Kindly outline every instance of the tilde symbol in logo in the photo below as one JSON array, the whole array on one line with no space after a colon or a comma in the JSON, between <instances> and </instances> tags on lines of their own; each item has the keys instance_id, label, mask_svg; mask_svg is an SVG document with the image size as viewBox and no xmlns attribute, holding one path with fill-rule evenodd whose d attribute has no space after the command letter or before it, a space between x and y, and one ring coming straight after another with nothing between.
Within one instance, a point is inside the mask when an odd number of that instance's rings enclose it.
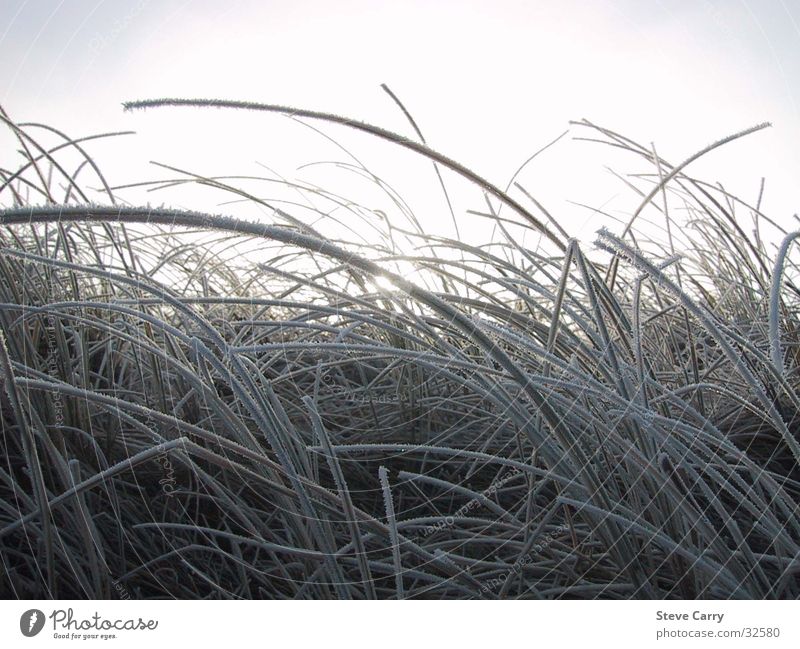
<instances>
[{"instance_id":1,"label":"tilde symbol in logo","mask_svg":"<svg viewBox=\"0 0 800 649\"><path fill-rule=\"evenodd\" d=\"M20 629L23 635L27 637L32 637L38 634L42 629L45 623L45 617L43 612L37 609L31 609L22 614L20 621Z\"/></svg>"}]
</instances>

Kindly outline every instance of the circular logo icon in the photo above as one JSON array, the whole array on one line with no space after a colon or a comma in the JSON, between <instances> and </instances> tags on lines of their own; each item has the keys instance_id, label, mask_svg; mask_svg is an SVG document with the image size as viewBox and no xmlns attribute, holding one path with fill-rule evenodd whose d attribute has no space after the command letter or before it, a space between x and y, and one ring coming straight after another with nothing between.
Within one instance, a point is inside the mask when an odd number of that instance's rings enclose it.
<instances>
[{"instance_id":1,"label":"circular logo icon","mask_svg":"<svg viewBox=\"0 0 800 649\"><path fill-rule=\"evenodd\" d=\"M45 623L45 615L41 610L35 609L30 609L22 614L20 621L20 629L23 635L27 637L32 637L37 635L42 629Z\"/></svg>"}]
</instances>

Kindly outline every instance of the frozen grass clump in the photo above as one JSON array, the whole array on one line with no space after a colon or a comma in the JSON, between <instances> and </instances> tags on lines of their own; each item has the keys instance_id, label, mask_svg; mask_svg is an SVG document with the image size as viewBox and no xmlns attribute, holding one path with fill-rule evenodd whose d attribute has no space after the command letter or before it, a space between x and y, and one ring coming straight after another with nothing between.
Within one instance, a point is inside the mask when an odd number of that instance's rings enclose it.
<instances>
[{"instance_id":1,"label":"frozen grass clump","mask_svg":"<svg viewBox=\"0 0 800 649\"><path fill-rule=\"evenodd\" d=\"M643 146L585 121L573 126L586 137L625 151L653 168L628 179L639 202L621 228L601 230L593 249L575 239L520 186L504 191L424 144L370 125L322 113L238 102L159 100L130 104L129 108L187 105L276 112L355 128L415 152L485 193L482 215L494 223L496 237L482 247L430 234L412 218L401 234L416 250L396 246L400 226L387 220L376 243L327 237L297 217L218 178L182 177L270 209L275 218L256 222L207 213L123 206L82 143L57 131L2 119L18 141L23 161L17 169L0 169L0 281L2 465L0 469L0 593L9 598L149 598L800 598L800 420L797 266L793 234L726 190L693 178ZM90 200L88 186L102 188L102 199Z\"/></svg>"}]
</instances>

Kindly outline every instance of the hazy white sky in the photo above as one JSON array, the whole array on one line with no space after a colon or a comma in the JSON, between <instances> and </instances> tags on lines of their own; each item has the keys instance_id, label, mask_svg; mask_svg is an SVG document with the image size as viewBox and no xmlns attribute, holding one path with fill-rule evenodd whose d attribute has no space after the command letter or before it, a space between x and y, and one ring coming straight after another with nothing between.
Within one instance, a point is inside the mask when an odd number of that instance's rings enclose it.
<instances>
[{"instance_id":1,"label":"hazy white sky","mask_svg":"<svg viewBox=\"0 0 800 649\"><path fill-rule=\"evenodd\" d=\"M45 121L77 135L125 128L139 133L115 144L98 142L92 150L115 172L115 181L147 179L156 173L145 165L151 158L202 173L253 173L256 161L291 172L297 164L324 158L329 149L314 149L299 128L285 134L286 120L272 116L224 117L185 109L126 114L119 107L123 100L167 96L224 97L294 105L345 114L408 133L403 117L378 87L384 81L407 103L432 145L503 185L524 158L566 129L568 120L585 117L647 143L654 141L661 155L675 163L714 140L764 120L776 126L717 151L692 169L710 180L720 179L754 201L761 175L767 176L766 211L779 221L800 210L800 3L787 1L623 0L528 2L380 2L145 0L129 2L6 0L0 4L0 101L14 119ZM567 140L533 164L524 177L525 185L575 230L587 227L587 214L565 202L568 197L601 205L625 190L601 168L606 149Z\"/></svg>"}]
</instances>

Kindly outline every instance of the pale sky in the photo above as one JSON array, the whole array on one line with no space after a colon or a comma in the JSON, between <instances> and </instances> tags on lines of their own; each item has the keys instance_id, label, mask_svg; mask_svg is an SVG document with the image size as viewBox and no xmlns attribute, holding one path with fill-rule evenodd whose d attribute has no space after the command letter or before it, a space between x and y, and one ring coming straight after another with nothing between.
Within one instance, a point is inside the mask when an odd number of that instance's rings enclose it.
<instances>
[{"instance_id":1,"label":"pale sky","mask_svg":"<svg viewBox=\"0 0 800 649\"><path fill-rule=\"evenodd\" d=\"M689 170L707 180L722 180L733 191L755 202L760 176L767 176L764 210L786 224L800 206L800 2L598 0L546 2L380 2L144 0L129 2L6 0L0 6L0 102L15 120L48 122L74 136L120 129L134 129L138 135L90 147L116 183L149 179L162 173L146 164L152 159L203 174L263 173L262 163L291 176L300 164L335 158L331 144L278 116L227 114L180 109L122 113L121 101L165 96L230 98L284 104L344 114L409 134L407 122L378 86L385 81L407 104L431 145L503 186L526 157L565 130L570 119L587 118L647 144L654 141L659 153L674 164L716 139L766 120L775 126L714 152ZM602 225L566 200L587 201L598 207L621 196L620 211L637 203L602 167L618 161L608 149L566 139L533 163L520 180L575 234ZM419 175L390 166L387 178L403 193L437 191L429 165L419 165ZM388 153L356 138L352 146L379 161ZM445 218L434 208L422 206L431 220ZM328 133L352 143L341 129L324 129ZM167 195L152 197L153 202L180 200ZM461 208L483 206L473 199ZM4 165L14 152L2 151Z\"/></svg>"}]
</instances>

